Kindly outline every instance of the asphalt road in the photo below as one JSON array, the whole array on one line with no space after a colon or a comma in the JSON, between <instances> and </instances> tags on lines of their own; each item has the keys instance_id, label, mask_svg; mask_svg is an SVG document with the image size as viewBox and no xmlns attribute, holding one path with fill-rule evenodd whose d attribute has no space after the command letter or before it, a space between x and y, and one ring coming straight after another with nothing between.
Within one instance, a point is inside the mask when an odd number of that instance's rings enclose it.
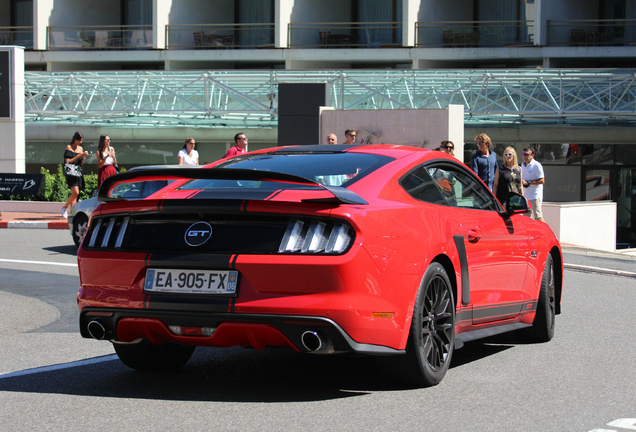
<instances>
[{"instance_id":1,"label":"asphalt road","mask_svg":"<svg viewBox=\"0 0 636 432\"><path fill-rule=\"evenodd\" d=\"M47 430L83 431L91 429L136 430L267 430L474 431L549 431L636 430L635 364L636 316L636 277L566 270L562 315L558 316L555 339L546 344L528 344L511 334L469 343L455 353L451 369L440 385L424 390L401 385L373 358L342 356L310 356L275 348L261 352L241 348L223 349L198 349L186 367L173 374L141 373L128 369L117 360L109 343L80 338L74 297L79 284L73 246L66 230L0 230L0 379L0 430L20 431ZM567 252L566 263L592 266L607 265L634 272L634 260Z\"/></svg>"}]
</instances>

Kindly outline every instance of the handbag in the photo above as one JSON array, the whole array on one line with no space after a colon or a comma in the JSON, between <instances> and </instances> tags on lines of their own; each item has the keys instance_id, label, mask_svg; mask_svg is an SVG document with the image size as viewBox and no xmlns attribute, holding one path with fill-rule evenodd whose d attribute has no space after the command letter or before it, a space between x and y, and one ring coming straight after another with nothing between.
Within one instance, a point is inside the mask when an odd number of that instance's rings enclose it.
<instances>
[{"instance_id":1,"label":"handbag","mask_svg":"<svg viewBox=\"0 0 636 432\"><path fill-rule=\"evenodd\" d=\"M81 167L82 166L74 165L76 164L65 163L63 168L65 176L82 177L83 175Z\"/></svg>"}]
</instances>

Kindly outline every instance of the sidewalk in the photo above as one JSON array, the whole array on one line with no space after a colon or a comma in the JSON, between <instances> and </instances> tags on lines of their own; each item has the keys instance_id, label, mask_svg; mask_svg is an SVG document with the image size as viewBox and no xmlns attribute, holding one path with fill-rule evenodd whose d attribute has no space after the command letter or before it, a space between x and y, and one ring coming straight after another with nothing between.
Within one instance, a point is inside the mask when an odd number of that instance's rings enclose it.
<instances>
[{"instance_id":1,"label":"sidewalk","mask_svg":"<svg viewBox=\"0 0 636 432\"><path fill-rule=\"evenodd\" d=\"M58 214L47 213L19 212L10 212L4 211L0 213L0 228L42 229L69 229L67 219Z\"/></svg>"}]
</instances>

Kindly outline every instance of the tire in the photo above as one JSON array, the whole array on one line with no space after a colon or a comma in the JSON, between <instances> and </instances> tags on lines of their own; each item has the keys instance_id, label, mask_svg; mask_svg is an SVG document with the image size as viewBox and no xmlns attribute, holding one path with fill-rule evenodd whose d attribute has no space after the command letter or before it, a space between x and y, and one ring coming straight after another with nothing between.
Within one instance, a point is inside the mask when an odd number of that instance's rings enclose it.
<instances>
[{"instance_id":1,"label":"tire","mask_svg":"<svg viewBox=\"0 0 636 432\"><path fill-rule=\"evenodd\" d=\"M405 358L406 364L407 378L410 382L419 386L428 387L438 384L444 377L449 367L454 350L455 328L455 304L450 281L444 267L438 263L432 263L426 271L417 295Z\"/></svg>"},{"instance_id":2,"label":"tire","mask_svg":"<svg viewBox=\"0 0 636 432\"><path fill-rule=\"evenodd\" d=\"M130 368L142 371L162 371L162 372L175 370L185 365L192 355L196 346L183 345L170 343L165 343L161 345L155 345L147 341L143 341L135 344L122 344L114 343L115 352L121 361Z\"/></svg>"},{"instance_id":3,"label":"tire","mask_svg":"<svg viewBox=\"0 0 636 432\"><path fill-rule=\"evenodd\" d=\"M556 308L556 293L554 273L554 263L551 255L548 255L541 283L536 315L531 328L527 329L527 335L530 340L537 342L546 342L551 340L554 335Z\"/></svg>"},{"instance_id":4,"label":"tire","mask_svg":"<svg viewBox=\"0 0 636 432\"><path fill-rule=\"evenodd\" d=\"M73 221L72 237L74 242L78 248L83 238L86 233L88 226L88 220L87 216L81 213L74 216Z\"/></svg>"}]
</instances>

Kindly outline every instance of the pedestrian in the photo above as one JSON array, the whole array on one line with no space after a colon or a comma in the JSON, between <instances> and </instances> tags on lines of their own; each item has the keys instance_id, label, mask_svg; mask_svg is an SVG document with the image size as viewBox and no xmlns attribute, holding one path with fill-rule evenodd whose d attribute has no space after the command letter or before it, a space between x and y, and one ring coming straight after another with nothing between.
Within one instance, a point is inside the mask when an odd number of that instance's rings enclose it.
<instances>
[{"instance_id":1,"label":"pedestrian","mask_svg":"<svg viewBox=\"0 0 636 432\"><path fill-rule=\"evenodd\" d=\"M333 145L338 144L337 136L333 133L329 133L327 137L327 144L329 145Z\"/></svg>"},{"instance_id":2,"label":"pedestrian","mask_svg":"<svg viewBox=\"0 0 636 432\"><path fill-rule=\"evenodd\" d=\"M524 193L522 181L523 179L521 168L518 163L518 158L515 150L511 145L504 150L503 158L504 156L503 163L499 165L498 170L499 174L496 178L494 184L494 190L496 191L496 195L501 204L506 202L509 192L516 192L523 195Z\"/></svg>"},{"instance_id":3,"label":"pedestrian","mask_svg":"<svg viewBox=\"0 0 636 432\"><path fill-rule=\"evenodd\" d=\"M471 168L484 182L493 191L494 181L498 173L497 155L491 150L492 143L490 137L484 133L480 133L475 138L475 142L478 147L478 149L472 157L471 160Z\"/></svg>"},{"instance_id":4,"label":"pedestrian","mask_svg":"<svg viewBox=\"0 0 636 432\"><path fill-rule=\"evenodd\" d=\"M525 188L525 197L530 201L532 208L531 217L536 220L544 221L542 213L543 189L543 185L545 184L544 171L542 165L534 159L535 153L533 148L527 147L529 148L524 148L522 155L524 161L521 167L523 179L522 183Z\"/></svg>"},{"instance_id":5,"label":"pedestrian","mask_svg":"<svg viewBox=\"0 0 636 432\"><path fill-rule=\"evenodd\" d=\"M189 137L185 139L185 142L182 148L178 153L178 165L199 165L199 155L195 147L196 143L195 138Z\"/></svg>"},{"instance_id":6,"label":"pedestrian","mask_svg":"<svg viewBox=\"0 0 636 432\"><path fill-rule=\"evenodd\" d=\"M114 147L110 146L111 140L108 135L101 135L99 141L97 153L98 171L98 188L100 187L104 180L113 175L118 174L115 166L117 163Z\"/></svg>"},{"instance_id":7,"label":"pedestrian","mask_svg":"<svg viewBox=\"0 0 636 432\"><path fill-rule=\"evenodd\" d=\"M442 151L452 156L454 156L454 145L452 141L445 140L443 141L442 141L440 146L438 150Z\"/></svg>"},{"instance_id":8,"label":"pedestrian","mask_svg":"<svg viewBox=\"0 0 636 432\"><path fill-rule=\"evenodd\" d=\"M244 133L238 133L234 136L234 140L236 145L230 148L225 155L224 158L227 158L246 153L247 149L248 139Z\"/></svg>"},{"instance_id":9,"label":"pedestrian","mask_svg":"<svg viewBox=\"0 0 636 432\"><path fill-rule=\"evenodd\" d=\"M357 136L357 130L353 129L347 129L345 132L345 140L346 140L345 144L350 144L348 145L354 144Z\"/></svg>"},{"instance_id":10,"label":"pedestrian","mask_svg":"<svg viewBox=\"0 0 636 432\"><path fill-rule=\"evenodd\" d=\"M84 188L84 182L82 166L86 157L89 153L83 149L82 144L84 137L79 131L74 134L70 143L66 147L64 154L64 173L67 184L71 190L71 194L61 211L61 215L67 219L68 213L77 200L80 190Z\"/></svg>"}]
</instances>

